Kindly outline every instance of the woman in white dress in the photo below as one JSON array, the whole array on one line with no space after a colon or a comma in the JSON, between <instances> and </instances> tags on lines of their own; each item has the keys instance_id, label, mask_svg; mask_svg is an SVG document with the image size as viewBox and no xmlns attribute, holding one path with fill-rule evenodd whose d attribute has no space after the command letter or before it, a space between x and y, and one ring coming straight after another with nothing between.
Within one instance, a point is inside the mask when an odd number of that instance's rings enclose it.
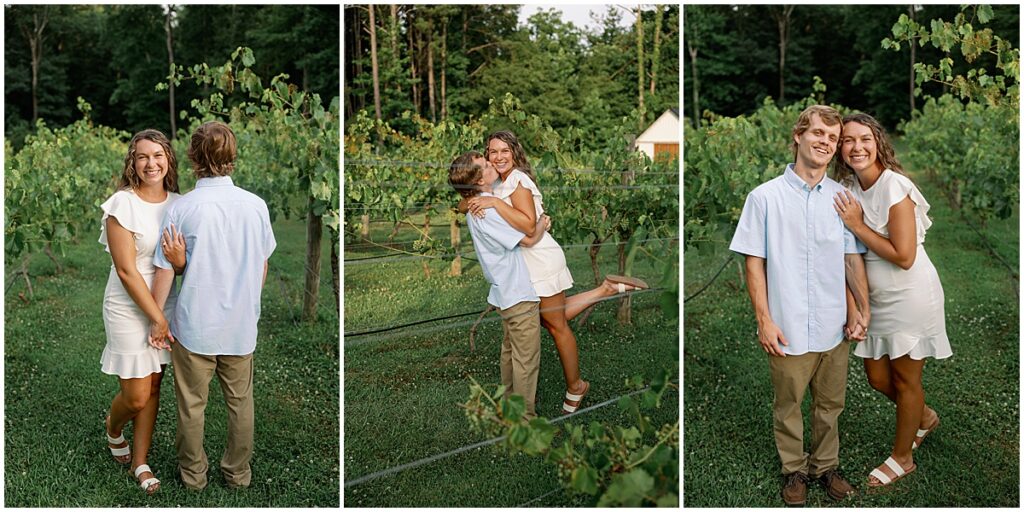
<instances>
[{"instance_id":1,"label":"woman in white dress","mask_svg":"<svg viewBox=\"0 0 1024 512\"><path fill-rule=\"evenodd\" d=\"M869 249L865 257L870 293L870 316L866 340L857 345L854 354L862 358L869 384L896 404L896 430L890 458L869 473L868 485L874 487L887 485L916 470L912 453L939 424L938 414L925 404L922 376L926 358L943 359L953 355L945 328L943 291L936 270L924 250L925 233L932 223L927 216L930 205L901 168L887 135L877 121L867 114L852 114L844 117L839 158L836 162L836 179L851 190L837 195L835 208L847 226Z\"/></svg>"},{"instance_id":2,"label":"woman in white dress","mask_svg":"<svg viewBox=\"0 0 1024 512\"><path fill-rule=\"evenodd\" d=\"M157 245L161 238L160 227L166 208L179 197L176 157L168 139L158 130L145 130L134 135L129 144L118 189L101 207L103 212L100 242L105 245L113 260L104 296L103 315L107 342L100 359L103 373L118 376L120 390L114 397L105 424L109 450L117 462L130 465L144 492L152 495L159 487L159 482L146 462L157 416L161 380L165 366L170 362L169 352L149 346L150 323L166 325L173 312L176 295L173 290L162 311L149 292L155 269L152 260ZM128 421L133 421L133 440L131 449L123 436L122 430Z\"/></svg>"},{"instance_id":3,"label":"woman in white dress","mask_svg":"<svg viewBox=\"0 0 1024 512\"><path fill-rule=\"evenodd\" d=\"M554 339L563 369L567 389L563 403L563 413L571 413L576 411L585 395L589 392L590 383L580 378L577 343L568 322L599 300L620 293L649 287L643 280L626 276L608 275L599 287L566 298L565 291L573 286L573 279L567 266L563 250L550 234L545 233L540 241L531 247L520 247L536 293L540 298L541 323ZM542 198L523 148L514 134L508 131L498 131L488 136L486 154L487 162L495 167L502 182L493 191L494 197L477 196L467 200L469 212L479 215L483 209L492 207L516 229L531 235L543 213Z\"/></svg>"}]
</instances>

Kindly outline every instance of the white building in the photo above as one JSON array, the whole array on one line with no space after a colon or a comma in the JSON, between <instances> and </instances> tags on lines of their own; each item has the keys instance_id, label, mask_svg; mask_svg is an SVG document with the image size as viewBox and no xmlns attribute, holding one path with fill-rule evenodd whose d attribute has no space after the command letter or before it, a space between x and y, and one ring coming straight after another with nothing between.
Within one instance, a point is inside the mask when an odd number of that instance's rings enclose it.
<instances>
[{"instance_id":1,"label":"white building","mask_svg":"<svg viewBox=\"0 0 1024 512\"><path fill-rule=\"evenodd\" d=\"M678 159L679 153L680 131L679 112L677 108L668 109L642 133L638 136L634 143L634 149L645 152L652 160Z\"/></svg>"}]
</instances>

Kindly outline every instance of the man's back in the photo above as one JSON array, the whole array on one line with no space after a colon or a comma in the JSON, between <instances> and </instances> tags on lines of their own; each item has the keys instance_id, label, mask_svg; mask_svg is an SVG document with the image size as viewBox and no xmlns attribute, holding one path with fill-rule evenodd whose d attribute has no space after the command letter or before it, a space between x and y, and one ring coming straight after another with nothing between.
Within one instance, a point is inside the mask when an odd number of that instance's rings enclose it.
<instances>
[{"instance_id":1,"label":"man's back","mask_svg":"<svg viewBox=\"0 0 1024 512\"><path fill-rule=\"evenodd\" d=\"M201 178L192 192L186 194L168 211L164 226L174 224L185 237L187 249L187 262L172 327L173 335L191 352L209 355L242 355L252 353L255 348L265 264L276 246L265 202L257 196L233 185L230 177ZM158 250L157 265L166 264L162 251Z\"/></svg>"}]
</instances>

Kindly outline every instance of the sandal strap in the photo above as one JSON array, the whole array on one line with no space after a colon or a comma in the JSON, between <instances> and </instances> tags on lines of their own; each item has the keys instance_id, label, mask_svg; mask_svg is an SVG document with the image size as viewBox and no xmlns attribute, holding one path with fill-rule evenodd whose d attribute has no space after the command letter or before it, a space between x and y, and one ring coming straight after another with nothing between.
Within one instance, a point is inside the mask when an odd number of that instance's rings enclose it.
<instances>
[{"instance_id":1,"label":"sandal strap","mask_svg":"<svg viewBox=\"0 0 1024 512\"><path fill-rule=\"evenodd\" d=\"M109 443L118 444L126 441L125 440L123 433L120 434L115 438L107 434L107 439Z\"/></svg>"},{"instance_id":2,"label":"sandal strap","mask_svg":"<svg viewBox=\"0 0 1024 512\"><path fill-rule=\"evenodd\" d=\"M869 473L869 475L874 477L883 484L888 484L892 481L890 477L880 470L876 468Z\"/></svg>"},{"instance_id":3,"label":"sandal strap","mask_svg":"<svg viewBox=\"0 0 1024 512\"><path fill-rule=\"evenodd\" d=\"M579 395L571 393L568 391L566 391L565 396L566 400L574 401L578 402L579 401L583 398L583 395Z\"/></svg>"},{"instance_id":4,"label":"sandal strap","mask_svg":"<svg viewBox=\"0 0 1024 512\"><path fill-rule=\"evenodd\" d=\"M143 464L141 465L140 465L134 470L134 474L137 479L141 473L146 472L152 472L151 468L147 464Z\"/></svg>"},{"instance_id":5,"label":"sandal strap","mask_svg":"<svg viewBox=\"0 0 1024 512\"><path fill-rule=\"evenodd\" d=\"M108 447L112 455L116 457L126 456L131 454L128 446L117 448L110 448Z\"/></svg>"},{"instance_id":6,"label":"sandal strap","mask_svg":"<svg viewBox=\"0 0 1024 512\"><path fill-rule=\"evenodd\" d=\"M140 486L144 491L148 491L151 486L160 483L160 480L154 477L141 481Z\"/></svg>"},{"instance_id":7,"label":"sandal strap","mask_svg":"<svg viewBox=\"0 0 1024 512\"><path fill-rule=\"evenodd\" d=\"M906 474L906 472L900 464L898 463L890 456L890 457L886 459L885 464L895 473L896 477L900 477Z\"/></svg>"},{"instance_id":8,"label":"sandal strap","mask_svg":"<svg viewBox=\"0 0 1024 512\"><path fill-rule=\"evenodd\" d=\"M567 412L568 413L572 413L576 411L578 407L579 406L572 406L564 402L563 403L563 411Z\"/></svg>"},{"instance_id":9,"label":"sandal strap","mask_svg":"<svg viewBox=\"0 0 1024 512\"><path fill-rule=\"evenodd\" d=\"M918 429L916 435L916 437L925 437L930 431L930 429Z\"/></svg>"}]
</instances>

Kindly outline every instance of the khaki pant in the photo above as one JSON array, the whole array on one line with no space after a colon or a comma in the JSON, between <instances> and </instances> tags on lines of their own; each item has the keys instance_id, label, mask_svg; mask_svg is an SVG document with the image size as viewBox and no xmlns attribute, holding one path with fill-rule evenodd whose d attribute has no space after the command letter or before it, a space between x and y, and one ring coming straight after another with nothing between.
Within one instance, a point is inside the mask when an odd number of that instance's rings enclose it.
<instances>
[{"instance_id":1,"label":"khaki pant","mask_svg":"<svg viewBox=\"0 0 1024 512\"><path fill-rule=\"evenodd\" d=\"M253 451L254 423L253 384L253 354L238 356L219 355L211 356L192 353L179 343L173 347L172 357L175 373L174 383L178 413L176 444L179 468L184 485L189 488L202 489L207 485L208 460L203 445L206 407L210 388L209 384L215 372L218 377L228 410L227 442L220 466L228 487L244 487L249 485L251 478L250 462Z\"/></svg>"},{"instance_id":2,"label":"khaki pant","mask_svg":"<svg viewBox=\"0 0 1024 512\"><path fill-rule=\"evenodd\" d=\"M503 339L500 360L502 384L506 386L506 396L513 393L521 395L525 398L528 419L536 416L535 409L536 392L539 373L540 355L540 327L539 302L521 302L500 312L506 334Z\"/></svg>"},{"instance_id":3,"label":"khaki pant","mask_svg":"<svg viewBox=\"0 0 1024 512\"><path fill-rule=\"evenodd\" d=\"M838 346L827 352L810 352L799 356L769 357L770 372L775 396L773 407L775 441L782 465L782 473L803 472L813 478L839 466L839 443L838 418L844 408L848 366L849 342L843 340ZM812 439L810 455L803 451L803 421L801 406L808 385L812 395L811 415Z\"/></svg>"}]
</instances>

